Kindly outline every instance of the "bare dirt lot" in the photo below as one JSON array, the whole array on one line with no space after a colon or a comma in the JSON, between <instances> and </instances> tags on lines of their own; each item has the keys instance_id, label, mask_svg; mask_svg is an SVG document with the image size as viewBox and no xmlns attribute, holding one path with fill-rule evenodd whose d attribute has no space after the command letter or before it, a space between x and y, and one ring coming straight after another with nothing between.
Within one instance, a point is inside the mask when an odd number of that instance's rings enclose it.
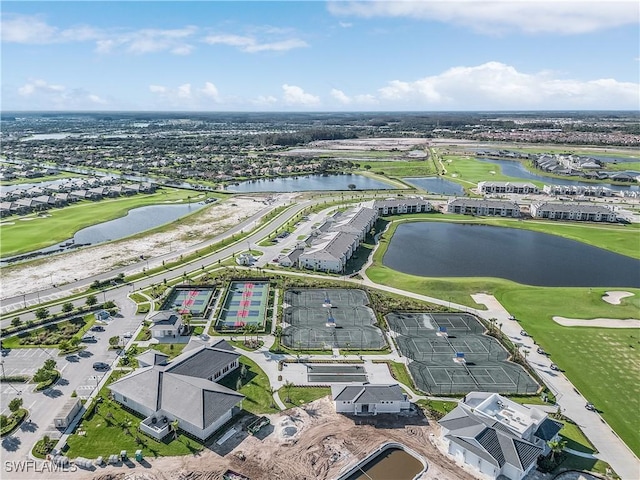
<instances>
[{"instance_id":1,"label":"bare dirt lot","mask_svg":"<svg viewBox=\"0 0 640 480\"><path fill-rule=\"evenodd\" d=\"M389 441L395 441L403 444L422 455L428 464L428 470L421 478L435 480L465 480L475 478L444 456L435 445L435 439L439 433L437 424L424 418L421 413L413 413L407 416L383 415L355 419L335 413L333 403L326 397L302 407L292 409L270 416L271 423L266 432L255 436L248 436L243 432L239 432L224 443L230 442L233 449L221 455L210 450L193 456L150 459L146 469L134 461L136 467L117 466L100 469L92 473L80 471L73 475L73 479L126 480L208 480L221 479L224 472L229 469L242 474L253 480L274 479L283 480L319 480L336 478L343 469L356 463L380 445ZM361 425L355 424L366 421L377 423ZM242 438L241 442L235 438L238 434Z\"/></svg>"},{"instance_id":2,"label":"bare dirt lot","mask_svg":"<svg viewBox=\"0 0 640 480\"><path fill-rule=\"evenodd\" d=\"M265 207L261 197L246 198L236 197L225 201L214 203L195 215L178 222L174 228L133 239L108 243L34 261L27 264L3 268L2 299L50 288L52 283L60 285L79 279L90 277L120 267L140 262L140 255L150 259L149 268L156 266L161 262L154 262L153 258L188 248L224 232Z\"/></svg>"}]
</instances>

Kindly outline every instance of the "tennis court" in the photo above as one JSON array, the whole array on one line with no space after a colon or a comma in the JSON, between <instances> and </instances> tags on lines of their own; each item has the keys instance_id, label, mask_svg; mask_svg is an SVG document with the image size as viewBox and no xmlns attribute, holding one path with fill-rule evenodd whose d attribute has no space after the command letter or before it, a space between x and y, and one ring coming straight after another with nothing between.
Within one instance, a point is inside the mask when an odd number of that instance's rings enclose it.
<instances>
[{"instance_id":1,"label":"tennis court","mask_svg":"<svg viewBox=\"0 0 640 480\"><path fill-rule=\"evenodd\" d=\"M175 286L172 290L160 309L165 310L173 310L181 314L189 314L193 317L204 317L207 309L210 305L215 289L212 287L203 287Z\"/></svg>"},{"instance_id":2,"label":"tennis court","mask_svg":"<svg viewBox=\"0 0 640 480\"><path fill-rule=\"evenodd\" d=\"M521 366L508 361L509 354L495 338L484 335L484 327L474 316L467 314L392 313L386 317L389 326L396 334L396 342L401 353L412 360L408 367L419 389L434 394L463 394L473 390L478 390L508 394L535 394L540 386Z\"/></svg>"},{"instance_id":3,"label":"tennis court","mask_svg":"<svg viewBox=\"0 0 640 480\"><path fill-rule=\"evenodd\" d=\"M268 306L269 282L236 281L230 283L222 308L215 326L216 330L237 330L242 329L247 325L256 325L259 329L264 328L266 317L266 311Z\"/></svg>"},{"instance_id":4,"label":"tennis court","mask_svg":"<svg viewBox=\"0 0 640 480\"><path fill-rule=\"evenodd\" d=\"M283 321L285 325L281 341L288 348L315 350L338 348L368 350L385 348L386 344L383 334L376 324L375 312L368 306L369 300L365 291L353 289L294 289L285 291L284 302Z\"/></svg>"}]
</instances>

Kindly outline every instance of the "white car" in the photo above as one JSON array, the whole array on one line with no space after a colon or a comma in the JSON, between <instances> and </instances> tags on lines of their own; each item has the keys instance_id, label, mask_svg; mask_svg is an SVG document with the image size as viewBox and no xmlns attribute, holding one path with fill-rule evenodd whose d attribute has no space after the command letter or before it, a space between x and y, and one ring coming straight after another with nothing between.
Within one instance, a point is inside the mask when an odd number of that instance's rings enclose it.
<instances>
[{"instance_id":1,"label":"white car","mask_svg":"<svg viewBox=\"0 0 640 480\"><path fill-rule=\"evenodd\" d=\"M123 334L123 338L127 339L131 338L133 334L131 333L133 332L126 332Z\"/></svg>"}]
</instances>

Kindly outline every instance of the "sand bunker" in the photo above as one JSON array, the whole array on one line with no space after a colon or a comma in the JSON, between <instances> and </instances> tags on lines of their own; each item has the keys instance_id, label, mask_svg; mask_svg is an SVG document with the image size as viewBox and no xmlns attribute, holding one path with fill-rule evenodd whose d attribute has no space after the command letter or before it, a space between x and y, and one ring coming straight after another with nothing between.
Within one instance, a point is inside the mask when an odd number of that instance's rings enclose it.
<instances>
[{"instance_id":1,"label":"sand bunker","mask_svg":"<svg viewBox=\"0 0 640 480\"><path fill-rule=\"evenodd\" d=\"M599 318L587 320L581 319L574 319L557 316L553 316L553 320L557 323L563 326L582 326L591 327L614 328L640 328L640 320L634 319L615 319Z\"/></svg>"},{"instance_id":2,"label":"sand bunker","mask_svg":"<svg viewBox=\"0 0 640 480\"><path fill-rule=\"evenodd\" d=\"M634 296L634 294L630 292L622 291L605 291L606 295L601 298L606 302L611 304L618 305L621 303L621 299L627 297Z\"/></svg>"}]
</instances>

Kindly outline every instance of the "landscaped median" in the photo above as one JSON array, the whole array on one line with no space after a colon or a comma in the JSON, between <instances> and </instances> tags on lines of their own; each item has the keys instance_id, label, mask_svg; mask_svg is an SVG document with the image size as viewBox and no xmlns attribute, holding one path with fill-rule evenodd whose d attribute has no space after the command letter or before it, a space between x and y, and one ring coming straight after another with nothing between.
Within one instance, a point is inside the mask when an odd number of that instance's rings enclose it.
<instances>
[{"instance_id":1,"label":"landscaped median","mask_svg":"<svg viewBox=\"0 0 640 480\"><path fill-rule=\"evenodd\" d=\"M0 436L3 437L10 434L17 429L22 422L28 415L28 410L21 407L22 405L22 399L17 398L8 404L12 413L10 416L0 415ZM20 405L16 408L12 408L12 402L16 405Z\"/></svg>"}]
</instances>

